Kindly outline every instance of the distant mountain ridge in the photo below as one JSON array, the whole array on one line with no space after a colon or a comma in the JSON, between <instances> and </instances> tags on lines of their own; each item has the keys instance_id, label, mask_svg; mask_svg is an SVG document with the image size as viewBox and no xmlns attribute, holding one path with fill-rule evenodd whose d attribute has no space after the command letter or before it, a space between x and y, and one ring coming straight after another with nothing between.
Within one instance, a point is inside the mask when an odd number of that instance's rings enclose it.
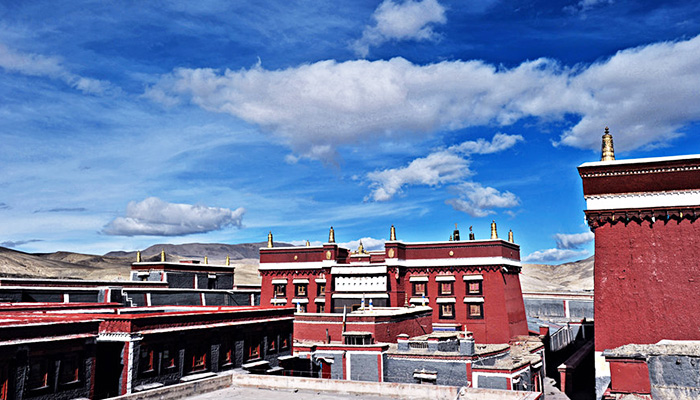
<instances>
[{"instance_id":1,"label":"distant mountain ridge","mask_svg":"<svg viewBox=\"0 0 700 400\"><path fill-rule=\"evenodd\" d=\"M53 253L41 253L33 254L0 247L0 277L59 278L109 280L129 280L130 264L136 260L136 251L111 251L102 256L61 251ZM235 281L240 284L260 284L260 278L258 273L259 249L266 246L267 242L237 244L193 243L176 245L170 244L155 244L141 251L143 261L159 261L161 249L165 251L167 261L175 261L185 259L203 260L205 256L211 264L223 264L228 255L235 269ZM520 278L522 290L526 292L542 291L547 292L593 292L593 256L586 259L559 265L523 264ZM276 241L275 246L284 247L293 245Z\"/></svg>"}]
</instances>

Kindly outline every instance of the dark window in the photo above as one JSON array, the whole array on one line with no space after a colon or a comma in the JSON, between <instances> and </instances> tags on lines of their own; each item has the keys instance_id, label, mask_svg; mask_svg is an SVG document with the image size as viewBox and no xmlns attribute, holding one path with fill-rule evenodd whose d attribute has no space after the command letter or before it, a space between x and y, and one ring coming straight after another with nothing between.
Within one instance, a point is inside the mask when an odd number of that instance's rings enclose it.
<instances>
[{"instance_id":1,"label":"dark window","mask_svg":"<svg viewBox=\"0 0 700 400\"><path fill-rule=\"evenodd\" d=\"M176 359L177 351L170 347L162 351L162 359L161 364L162 368L166 369L175 368L177 363Z\"/></svg>"},{"instance_id":2,"label":"dark window","mask_svg":"<svg viewBox=\"0 0 700 400\"><path fill-rule=\"evenodd\" d=\"M209 277L207 283L207 289L216 289L216 277Z\"/></svg>"},{"instance_id":3,"label":"dark window","mask_svg":"<svg viewBox=\"0 0 700 400\"><path fill-rule=\"evenodd\" d=\"M454 311L454 304L448 303L446 304L442 303L444 304L440 304L440 318L443 319L453 319L455 318Z\"/></svg>"},{"instance_id":4,"label":"dark window","mask_svg":"<svg viewBox=\"0 0 700 400\"><path fill-rule=\"evenodd\" d=\"M274 296L277 297L286 297L286 285L284 284L275 284L274 287Z\"/></svg>"},{"instance_id":5,"label":"dark window","mask_svg":"<svg viewBox=\"0 0 700 400\"><path fill-rule=\"evenodd\" d=\"M225 367L233 365L233 347L231 341L224 341L220 348L220 366Z\"/></svg>"},{"instance_id":6,"label":"dark window","mask_svg":"<svg viewBox=\"0 0 700 400\"><path fill-rule=\"evenodd\" d=\"M281 350L285 350L289 349L289 340L288 336L285 336L281 338L280 343L280 348Z\"/></svg>"},{"instance_id":7,"label":"dark window","mask_svg":"<svg viewBox=\"0 0 700 400\"><path fill-rule=\"evenodd\" d=\"M481 295L482 293L482 281L468 281L467 286L467 294L472 295Z\"/></svg>"},{"instance_id":8,"label":"dark window","mask_svg":"<svg viewBox=\"0 0 700 400\"><path fill-rule=\"evenodd\" d=\"M321 303L317 303L317 312L320 313L324 313L325 311L325 304Z\"/></svg>"},{"instance_id":9,"label":"dark window","mask_svg":"<svg viewBox=\"0 0 700 400\"><path fill-rule=\"evenodd\" d=\"M470 319L482 319L483 317L483 304L481 303L468 303L468 311L467 309L468 315L466 316Z\"/></svg>"},{"instance_id":10,"label":"dark window","mask_svg":"<svg viewBox=\"0 0 700 400\"><path fill-rule=\"evenodd\" d=\"M209 351L209 347L204 345L199 345L188 350L189 354L186 358L188 365L189 372L199 372L208 370L207 364L207 360Z\"/></svg>"},{"instance_id":11,"label":"dark window","mask_svg":"<svg viewBox=\"0 0 700 400\"><path fill-rule=\"evenodd\" d=\"M453 282L440 282L439 287L439 294L442 295L452 295L453 293Z\"/></svg>"},{"instance_id":12,"label":"dark window","mask_svg":"<svg viewBox=\"0 0 700 400\"><path fill-rule=\"evenodd\" d=\"M413 285L413 295L416 296L427 296L427 287L426 282L414 282Z\"/></svg>"},{"instance_id":13,"label":"dark window","mask_svg":"<svg viewBox=\"0 0 700 400\"><path fill-rule=\"evenodd\" d=\"M307 304L299 303L297 305L297 311L301 313L306 313L307 311Z\"/></svg>"},{"instance_id":14,"label":"dark window","mask_svg":"<svg viewBox=\"0 0 700 400\"><path fill-rule=\"evenodd\" d=\"M276 337L268 337L268 353L273 353L277 352L277 342Z\"/></svg>"},{"instance_id":15,"label":"dark window","mask_svg":"<svg viewBox=\"0 0 700 400\"><path fill-rule=\"evenodd\" d=\"M317 286L317 295L320 296L324 296L325 294L326 284L324 283L318 283Z\"/></svg>"},{"instance_id":16,"label":"dark window","mask_svg":"<svg viewBox=\"0 0 700 400\"><path fill-rule=\"evenodd\" d=\"M258 359L261 357L261 342L259 338L252 338L248 341L246 356L247 354L247 361Z\"/></svg>"},{"instance_id":17,"label":"dark window","mask_svg":"<svg viewBox=\"0 0 700 400\"><path fill-rule=\"evenodd\" d=\"M79 382L80 380L80 368L79 360L77 356L69 356L61 360L60 366L59 377L59 383L64 385Z\"/></svg>"},{"instance_id":18,"label":"dark window","mask_svg":"<svg viewBox=\"0 0 700 400\"><path fill-rule=\"evenodd\" d=\"M306 297L307 295L307 284L296 284L295 287L295 296L298 297Z\"/></svg>"},{"instance_id":19,"label":"dark window","mask_svg":"<svg viewBox=\"0 0 700 400\"><path fill-rule=\"evenodd\" d=\"M7 367L8 366L4 365L0 367L0 400L9 400L9 383Z\"/></svg>"},{"instance_id":20,"label":"dark window","mask_svg":"<svg viewBox=\"0 0 700 400\"><path fill-rule=\"evenodd\" d=\"M140 352L141 358L139 364L139 368L142 373L154 372L154 350L148 347L142 346Z\"/></svg>"},{"instance_id":21,"label":"dark window","mask_svg":"<svg viewBox=\"0 0 700 400\"><path fill-rule=\"evenodd\" d=\"M48 361L45 359L35 359L30 361L30 365L28 383L28 389L32 390L36 390L43 389L48 387L49 378L48 373Z\"/></svg>"}]
</instances>

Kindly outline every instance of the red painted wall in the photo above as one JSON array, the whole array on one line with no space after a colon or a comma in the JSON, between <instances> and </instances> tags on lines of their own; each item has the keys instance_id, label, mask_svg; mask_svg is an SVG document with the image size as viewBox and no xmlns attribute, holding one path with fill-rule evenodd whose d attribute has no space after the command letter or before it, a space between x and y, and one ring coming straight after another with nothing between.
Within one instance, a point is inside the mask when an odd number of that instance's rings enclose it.
<instances>
[{"instance_id":1,"label":"red painted wall","mask_svg":"<svg viewBox=\"0 0 700 400\"><path fill-rule=\"evenodd\" d=\"M595 229L595 347L598 352L629 343L653 344L662 339L693 340L700 339L698 324L700 320L700 232L700 220L692 222L688 219L663 221L658 220L653 224L649 221L607 224Z\"/></svg>"},{"instance_id":2,"label":"red painted wall","mask_svg":"<svg viewBox=\"0 0 700 400\"><path fill-rule=\"evenodd\" d=\"M432 332L432 315L428 312L415 315L405 315L394 317L346 316L346 331L360 331L372 333L376 343L396 343L398 335L404 333L412 337ZM325 314L317 315L309 314L303 315L297 314L294 323L294 339L321 342L326 342L326 329L328 329L332 342L342 342L342 314L329 315Z\"/></svg>"},{"instance_id":3,"label":"red painted wall","mask_svg":"<svg viewBox=\"0 0 700 400\"><path fill-rule=\"evenodd\" d=\"M610 365L611 379L610 391L614 393L626 393L651 394L650 379L648 365L643 360L617 359L607 359Z\"/></svg>"}]
</instances>

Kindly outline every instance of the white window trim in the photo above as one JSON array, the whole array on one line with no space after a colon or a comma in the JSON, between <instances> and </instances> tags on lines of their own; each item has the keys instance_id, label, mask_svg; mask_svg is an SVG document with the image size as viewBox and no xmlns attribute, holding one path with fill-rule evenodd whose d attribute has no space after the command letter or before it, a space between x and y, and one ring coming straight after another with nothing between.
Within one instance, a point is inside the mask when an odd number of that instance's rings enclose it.
<instances>
[{"instance_id":1,"label":"white window trim","mask_svg":"<svg viewBox=\"0 0 700 400\"><path fill-rule=\"evenodd\" d=\"M272 279L271 282L271 284L275 285L280 284L284 284L286 285L288 281L287 279Z\"/></svg>"},{"instance_id":2,"label":"white window trim","mask_svg":"<svg viewBox=\"0 0 700 400\"><path fill-rule=\"evenodd\" d=\"M307 279L293 279L293 284L308 284L309 282L309 280Z\"/></svg>"},{"instance_id":3,"label":"white window trim","mask_svg":"<svg viewBox=\"0 0 700 400\"><path fill-rule=\"evenodd\" d=\"M315 279L316 284L317 283L321 283L325 284L326 283L326 279L324 278L319 278Z\"/></svg>"},{"instance_id":4,"label":"white window trim","mask_svg":"<svg viewBox=\"0 0 700 400\"><path fill-rule=\"evenodd\" d=\"M440 304L452 303L452 304L456 303L456 298L452 297L445 297L441 298L437 298L436 301L439 305Z\"/></svg>"},{"instance_id":5,"label":"white window trim","mask_svg":"<svg viewBox=\"0 0 700 400\"><path fill-rule=\"evenodd\" d=\"M423 298L421 297L412 297L411 299L410 297L409 303L416 304L422 304L423 300ZM429 302L429 298L427 296L425 299L426 304L430 303Z\"/></svg>"},{"instance_id":6,"label":"white window trim","mask_svg":"<svg viewBox=\"0 0 700 400\"><path fill-rule=\"evenodd\" d=\"M479 281L483 280L483 276L481 275L464 275L463 278L464 281Z\"/></svg>"},{"instance_id":7,"label":"white window trim","mask_svg":"<svg viewBox=\"0 0 700 400\"><path fill-rule=\"evenodd\" d=\"M273 304L285 304L287 303L287 299L285 298L274 298L269 301Z\"/></svg>"},{"instance_id":8,"label":"white window trim","mask_svg":"<svg viewBox=\"0 0 700 400\"><path fill-rule=\"evenodd\" d=\"M456 280L454 276L450 275L448 276L437 276L435 277L435 281L440 282L453 282Z\"/></svg>"},{"instance_id":9,"label":"white window trim","mask_svg":"<svg viewBox=\"0 0 700 400\"><path fill-rule=\"evenodd\" d=\"M325 303L325 298L323 297L318 297L314 299L314 302L317 303Z\"/></svg>"},{"instance_id":10,"label":"white window trim","mask_svg":"<svg viewBox=\"0 0 700 400\"><path fill-rule=\"evenodd\" d=\"M309 303L309 302L308 298L294 298L293 297L292 302L295 306L298 303L305 304Z\"/></svg>"},{"instance_id":11,"label":"white window trim","mask_svg":"<svg viewBox=\"0 0 700 400\"><path fill-rule=\"evenodd\" d=\"M429 282L429 277L425 276L412 276L408 278L410 282Z\"/></svg>"}]
</instances>

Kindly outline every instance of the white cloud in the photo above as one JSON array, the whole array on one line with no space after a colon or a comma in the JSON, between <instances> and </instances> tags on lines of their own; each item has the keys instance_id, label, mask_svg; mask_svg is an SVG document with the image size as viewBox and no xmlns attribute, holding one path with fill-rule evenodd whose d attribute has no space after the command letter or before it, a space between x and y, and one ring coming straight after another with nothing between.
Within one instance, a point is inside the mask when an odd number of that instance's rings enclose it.
<instances>
[{"instance_id":1,"label":"white cloud","mask_svg":"<svg viewBox=\"0 0 700 400\"><path fill-rule=\"evenodd\" d=\"M559 249L574 249L578 248L582 245L590 242L594 240L595 236L591 231L577 234L564 234L558 233L554 235L556 242L556 247Z\"/></svg>"},{"instance_id":2,"label":"white cloud","mask_svg":"<svg viewBox=\"0 0 700 400\"><path fill-rule=\"evenodd\" d=\"M583 257L587 255L589 251L585 250L555 249L545 249L547 250L536 251L527 256L522 260L525 262L535 263L538 262L547 262L560 261L577 257Z\"/></svg>"},{"instance_id":3,"label":"white cloud","mask_svg":"<svg viewBox=\"0 0 700 400\"><path fill-rule=\"evenodd\" d=\"M510 135L502 133L498 133L493 136L491 143L482 138L477 139L476 141L466 141L460 144L452 146L448 149L457 152L467 154L489 154L499 152L508 149L524 139L521 135Z\"/></svg>"},{"instance_id":4,"label":"white cloud","mask_svg":"<svg viewBox=\"0 0 700 400\"><path fill-rule=\"evenodd\" d=\"M445 151L430 154L426 157L413 160L407 167L388 169L368 173L367 178L373 182L369 185L372 191L366 200L370 198L375 201L388 201L406 185L413 185L417 184L433 186L448 183L458 182L471 174L469 167L469 161L455 154Z\"/></svg>"},{"instance_id":5,"label":"white cloud","mask_svg":"<svg viewBox=\"0 0 700 400\"><path fill-rule=\"evenodd\" d=\"M0 43L0 66L7 71L30 76L38 76L61 80L70 86L87 94L102 94L110 87L107 82L94 79L82 77L68 71L62 64L61 59L54 57L50 57L37 54L17 52Z\"/></svg>"},{"instance_id":6,"label":"white cloud","mask_svg":"<svg viewBox=\"0 0 700 400\"><path fill-rule=\"evenodd\" d=\"M468 141L452 146L447 149L434 152L425 157L414 159L405 167L387 169L368 173L367 178L372 182L369 187L373 190L364 200L386 201L391 199L407 185L420 185L437 186L445 184L457 184L452 188L460 195L459 199L448 200L448 204L460 211L466 212L474 216L483 216L489 214L488 208L501 207L511 207L518 204L517 197L510 192L500 193L495 189L472 182L464 182L464 179L474 174L469 168L470 160L464 157L474 154L487 154L505 150L513 146L518 142L523 140L522 136L496 133L490 142L482 138L475 141Z\"/></svg>"},{"instance_id":7,"label":"white cloud","mask_svg":"<svg viewBox=\"0 0 700 400\"><path fill-rule=\"evenodd\" d=\"M117 217L103 228L103 233L110 235L130 236L141 235L166 236L177 236L198 233L203 233L222 229L229 226L242 227L242 219L245 209L241 208L234 210L196 205L168 203L154 197L150 197L140 202L130 202L127 207L125 217Z\"/></svg>"},{"instance_id":8,"label":"white cloud","mask_svg":"<svg viewBox=\"0 0 700 400\"><path fill-rule=\"evenodd\" d=\"M458 194L458 198L450 199L446 200L446 204L451 205L455 210L464 212L474 217L482 217L495 213L490 209L497 208L508 208L518 206L519 200L517 196L510 192L501 192L494 188L490 187L485 187L478 183L474 182L465 182L453 187L452 190Z\"/></svg>"},{"instance_id":9,"label":"white cloud","mask_svg":"<svg viewBox=\"0 0 700 400\"><path fill-rule=\"evenodd\" d=\"M335 157L337 146L362 144L374 140L409 140L413 137L426 137L438 132L491 124L506 126L528 116L550 120L562 119L567 115L578 115L580 120L562 133L558 143L581 148L598 149L603 128L610 125L618 152L661 143L681 135L684 127L700 118L697 95L700 90L700 36L684 41L659 43L621 51L608 59L586 66L564 67L549 59L527 61L513 68L492 65L481 61L448 61L427 65L416 65L402 58L375 61L359 60L343 62L328 60L281 70L266 70L258 65L246 70L220 72L210 69L178 69L163 77L146 94L171 103L185 99L209 111L228 113L271 132L300 156L330 161Z\"/></svg>"},{"instance_id":10,"label":"white cloud","mask_svg":"<svg viewBox=\"0 0 700 400\"><path fill-rule=\"evenodd\" d=\"M377 8L372 16L375 22L373 26L365 27L361 38L351 44L353 49L360 57L366 57L371 46L377 46L391 40L414 40L418 41L431 40L436 40L440 37L433 30L434 24L442 24L446 23L445 10L436 0L425 0L419 1L407 0L402 3L396 3L391 0L384 0Z\"/></svg>"},{"instance_id":11,"label":"white cloud","mask_svg":"<svg viewBox=\"0 0 700 400\"><path fill-rule=\"evenodd\" d=\"M386 240L384 239L376 239L369 237L362 237L364 238L343 243L339 243L339 246L347 248L352 251L356 251L359 247L359 243L362 242L365 251L378 250L383 250Z\"/></svg>"}]
</instances>

